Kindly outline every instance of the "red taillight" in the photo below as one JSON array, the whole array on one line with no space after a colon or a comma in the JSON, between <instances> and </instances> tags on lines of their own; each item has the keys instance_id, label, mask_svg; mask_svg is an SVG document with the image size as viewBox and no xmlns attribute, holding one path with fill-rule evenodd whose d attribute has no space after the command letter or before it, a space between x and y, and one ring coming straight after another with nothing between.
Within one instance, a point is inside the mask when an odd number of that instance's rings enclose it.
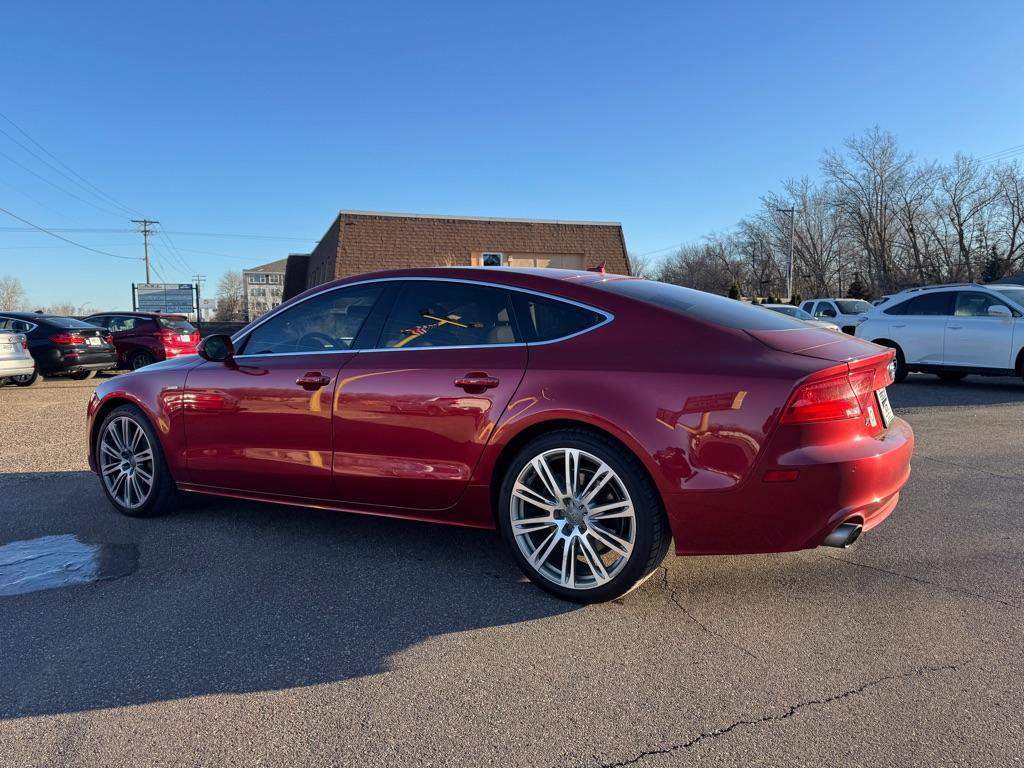
<instances>
[{"instance_id":1,"label":"red taillight","mask_svg":"<svg viewBox=\"0 0 1024 768\"><path fill-rule=\"evenodd\" d=\"M857 417L861 412L860 402L848 375L844 375L808 383L799 387L794 394L782 418L782 423L807 423L836 420Z\"/></svg>"},{"instance_id":2,"label":"red taillight","mask_svg":"<svg viewBox=\"0 0 1024 768\"><path fill-rule=\"evenodd\" d=\"M113 343L113 339L112 334L108 333L103 337L105 342L108 344L112 344Z\"/></svg>"},{"instance_id":3,"label":"red taillight","mask_svg":"<svg viewBox=\"0 0 1024 768\"><path fill-rule=\"evenodd\" d=\"M852 372L842 371L843 365L817 373L820 378L801 384L794 393L781 419L782 423L811 423L856 418L874 407L874 392L893 383L893 374L890 364L893 359L893 353L889 352L884 355L863 361Z\"/></svg>"},{"instance_id":4,"label":"red taillight","mask_svg":"<svg viewBox=\"0 0 1024 768\"><path fill-rule=\"evenodd\" d=\"M59 333L49 337L49 340L55 344L60 345L80 345L85 344L85 337L68 333Z\"/></svg>"},{"instance_id":5,"label":"red taillight","mask_svg":"<svg viewBox=\"0 0 1024 768\"><path fill-rule=\"evenodd\" d=\"M28 344L27 339L23 338L21 342L22 349L28 349Z\"/></svg>"}]
</instances>

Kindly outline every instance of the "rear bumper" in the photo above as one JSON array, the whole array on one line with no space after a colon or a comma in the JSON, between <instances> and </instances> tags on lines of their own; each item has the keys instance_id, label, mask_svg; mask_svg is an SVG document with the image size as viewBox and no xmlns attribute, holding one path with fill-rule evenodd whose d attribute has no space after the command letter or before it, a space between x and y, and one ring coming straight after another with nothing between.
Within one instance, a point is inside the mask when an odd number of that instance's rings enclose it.
<instances>
[{"instance_id":1,"label":"rear bumper","mask_svg":"<svg viewBox=\"0 0 1024 768\"><path fill-rule=\"evenodd\" d=\"M77 353L66 352L52 347L35 356L39 370L45 373L70 373L87 370L105 370L117 367L117 353L112 349Z\"/></svg>"},{"instance_id":2,"label":"rear bumper","mask_svg":"<svg viewBox=\"0 0 1024 768\"><path fill-rule=\"evenodd\" d=\"M27 358L20 358L0 360L0 378L12 376L31 375L35 369L35 361L31 357Z\"/></svg>"},{"instance_id":3,"label":"rear bumper","mask_svg":"<svg viewBox=\"0 0 1024 768\"><path fill-rule=\"evenodd\" d=\"M676 493L665 500L678 554L737 554L793 551L817 547L829 533L844 522L860 522L866 531L878 525L892 512L909 477L915 436L907 423L898 417L879 438L798 449L776 458L774 464L799 471L799 477L793 482L762 483L760 471L732 490Z\"/></svg>"}]
</instances>

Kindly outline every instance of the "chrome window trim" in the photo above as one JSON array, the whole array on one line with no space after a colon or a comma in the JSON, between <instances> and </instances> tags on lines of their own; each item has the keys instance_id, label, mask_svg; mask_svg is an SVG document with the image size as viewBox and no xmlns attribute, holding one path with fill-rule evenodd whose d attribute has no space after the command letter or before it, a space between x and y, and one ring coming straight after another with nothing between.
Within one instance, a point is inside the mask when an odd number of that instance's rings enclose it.
<instances>
[{"instance_id":1,"label":"chrome window trim","mask_svg":"<svg viewBox=\"0 0 1024 768\"><path fill-rule=\"evenodd\" d=\"M427 347L373 348L359 350L331 350L285 353L272 353L235 355L233 359L244 359L256 357L270 357L369 352L408 352L434 350L467 349L485 349L536 346L558 343L593 331L606 325L614 320L614 315L607 311L578 301L532 289L485 281L453 278L407 276L399 277L376 278L348 283L318 292L295 304L288 306L288 310L327 293L360 285L389 282L408 281L427 281L477 285L519 292L561 302L597 313L605 318L603 321L571 334L554 339L536 342L519 342L507 344L465 345ZM240 346L258 327L274 318L284 310L278 308L258 320L252 327L238 332L231 338L234 346Z\"/></svg>"}]
</instances>

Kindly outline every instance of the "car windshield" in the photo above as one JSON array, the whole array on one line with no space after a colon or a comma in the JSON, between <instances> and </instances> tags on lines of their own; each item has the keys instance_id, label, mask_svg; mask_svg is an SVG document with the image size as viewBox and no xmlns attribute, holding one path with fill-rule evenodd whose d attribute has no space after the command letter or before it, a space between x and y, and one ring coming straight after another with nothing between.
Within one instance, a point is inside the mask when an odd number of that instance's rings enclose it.
<instances>
[{"instance_id":1,"label":"car windshield","mask_svg":"<svg viewBox=\"0 0 1024 768\"><path fill-rule=\"evenodd\" d=\"M1001 287L989 286L995 291L1016 304L1020 307L1024 308L1024 286L1013 286Z\"/></svg>"},{"instance_id":2,"label":"car windshield","mask_svg":"<svg viewBox=\"0 0 1024 768\"><path fill-rule=\"evenodd\" d=\"M777 312L765 312L762 307L747 304L741 301L676 285L648 280L630 278L591 282L588 286L660 307L682 315L695 317L706 322L732 328L748 330L786 330L807 327L799 321Z\"/></svg>"},{"instance_id":3,"label":"car windshield","mask_svg":"<svg viewBox=\"0 0 1024 768\"><path fill-rule=\"evenodd\" d=\"M835 301L841 313L849 315L852 314L862 314L871 310L872 306L869 302L862 300L842 300L840 299Z\"/></svg>"},{"instance_id":4,"label":"car windshield","mask_svg":"<svg viewBox=\"0 0 1024 768\"><path fill-rule=\"evenodd\" d=\"M813 320L814 318L808 313L798 307L790 305L771 305L768 308L774 311L802 320Z\"/></svg>"},{"instance_id":5,"label":"car windshield","mask_svg":"<svg viewBox=\"0 0 1024 768\"><path fill-rule=\"evenodd\" d=\"M196 329L188 320L177 318L159 318L158 321L160 327L178 332L184 334L193 333Z\"/></svg>"}]
</instances>

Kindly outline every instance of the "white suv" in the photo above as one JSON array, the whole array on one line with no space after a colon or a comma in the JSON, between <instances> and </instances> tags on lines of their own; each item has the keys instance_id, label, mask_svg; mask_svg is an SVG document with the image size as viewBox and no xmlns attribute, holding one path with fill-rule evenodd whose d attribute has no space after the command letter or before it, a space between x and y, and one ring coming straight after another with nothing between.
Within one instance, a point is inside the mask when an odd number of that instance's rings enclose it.
<instances>
[{"instance_id":1,"label":"white suv","mask_svg":"<svg viewBox=\"0 0 1024 768\"><path fill-rule=\"evenodd\" d=\"M856 326L863 321L863 316L872 309L872 305L866 301L857 299L826 298L822 299L811 299L804 301L801 305L801 309L812 315L814 319L832 323L839 327L844 333L854 335Z\"/></svg>"},{"instance_id":2,"label":"white suv","mask_svg":"<svg viewBox=\"0 0 1024 768\"><path fill-rule=\"evenodd\" d=\"M982 285L969 283L909 289L893 296L883 304L872 308L863 322L856 327L856 336L896 349L896 381L903 381L911 371L934 373L947 382L959 380L970 374L995 375L1024 375L1024 286L1008 285Z\"/></svg>"}]
</instances>

